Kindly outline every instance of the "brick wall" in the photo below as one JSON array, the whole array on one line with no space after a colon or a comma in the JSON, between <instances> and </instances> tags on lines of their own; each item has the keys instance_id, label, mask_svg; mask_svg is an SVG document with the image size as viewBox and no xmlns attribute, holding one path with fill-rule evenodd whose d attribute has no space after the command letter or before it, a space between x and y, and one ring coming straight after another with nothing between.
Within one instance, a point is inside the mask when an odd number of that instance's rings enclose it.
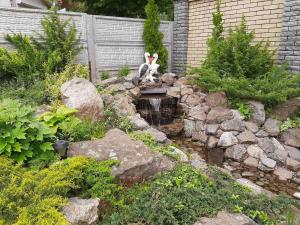
<instances>
[{"instance_id":1,"label":"brick wall","mask_svg":"<svg viewBox=\"0 0 300 225\"><path fill-rule=\"evenodd\" d=\"M188 26L189 4L188 0L175 0L174 3L174 22L173 37L174 35L173 42L174 47L173 50L173 72L175 73L182 74L185 72L186 68L187 58L188 36Z\"/></svg>"},{"instance_id":2,"label":"brick wall","mask_svg":"<svg viewBox=\"0 0 300 225\"><path fill-rule=\"evenodd\" d=\"M224 16L223 16L225 28L238 25L242 16L245 15L249 29L250 30L255 30L256 34L256 40L268 40L271 44L271 49L278 49L280 44L280 39L282 24L282 19L284 3L283 0L221 0L221 11L223 12ZM207 51L207 42L208 38L211 34L213 26L212 23L212 12L214 12L214 0L189 0L189 21L188 44L188 49L187 64L193 66L199 66L205 58ZM299 2L299 0L295 0L294 2Z\"/></svg>"},{"instance_id":3,"label":"brick wall","mask_svg":"<svg viewBox=\"0 0 300 225\"><path fill-rule=\"evenodd\" d=\"M300 0L285 0L285 4L283 18L283 23L281 37L281 41L279 54L279 58L281 62L288 61L291 71L300 71Z\"/></svg>"}]
</instances>

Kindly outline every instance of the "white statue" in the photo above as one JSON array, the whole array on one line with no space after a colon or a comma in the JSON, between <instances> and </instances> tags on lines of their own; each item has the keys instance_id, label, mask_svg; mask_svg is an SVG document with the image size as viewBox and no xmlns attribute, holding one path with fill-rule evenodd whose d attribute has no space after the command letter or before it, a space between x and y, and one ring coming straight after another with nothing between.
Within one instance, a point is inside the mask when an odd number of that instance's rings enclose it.
<instances>
[{"instance_id":1,"label":"white statue","mask_svg":"<svg viewBox=\"0 0 300 225\"><path fill-rule=\"evenodd\" d=\"M146 62L140 66L139 71L139 78L145 77L146 81L155 82L155 81L156 78L153 76L158 74L158 69L160 65L159 65L156 63L158 59L158 54L155 53L152 58L149 52L146 52L145 54L145 58Z\"/></svg>"}]
</instances>

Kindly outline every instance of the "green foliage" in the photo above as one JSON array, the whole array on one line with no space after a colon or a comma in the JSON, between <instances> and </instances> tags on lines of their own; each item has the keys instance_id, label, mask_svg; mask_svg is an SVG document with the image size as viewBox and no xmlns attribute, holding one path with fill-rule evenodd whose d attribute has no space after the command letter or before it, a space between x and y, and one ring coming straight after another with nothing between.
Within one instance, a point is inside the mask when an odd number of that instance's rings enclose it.
<instances>
[{"instance_id":1,"label":"green foliage","mask_svg":"<svg viewBox=\"0 0 300 225\"><path fill-rule=\"evenodd\" d=\"M252 114L252 110L248 103L243 102L239 101L237 102L232 102L231 105L238 110L239 110L240 113L244 116L246 120L249 120L250 119Z\"/></svg>"},{"instance_id":2,"label":"green foliage","mask_svg":"<svg viewBox=\"0 0 300 225\"><path fill-rule=\"evenodd\" d=\"M221 77L227 76L234 77L256 78L269 72L272 68L274 63L272 57L274 56L274 52L269 52L269 43L265 44L262 42L252 44L255 37L254 32L248 32L245 18L243 17L240 25L233 30L230 28L228 37L224 38L223 33L224 30L222 17L223 15L220 10L220 1L216 0L216 11L213 15L213 22L214 26L212 35L208 42L208 55L204 63L204 67L215 70Z\"/></svg>"},{"instance_id":3,"label":"green foliage","mask_svg":"<svg viewBox=\"0 0 300 225\"><path fill-rule=\"evenodd\" d=\"M58 100L59 98L60 100L60 89L62 84L70 80L75 77L87 79L89 75L89 71L88 67L84 65L76 64L73 62L71 62L66 65L65 70L59 73L47 74L46 77L45 81L47 96L49 100L53 102Z\"/></svg>"},{"instance_id":4,"label":"green foliage","mask_svg":"<svg viewBox=\"0 0 300 225\"><path fill-rule=\"evenodd\" d=\"M110 73L107 71L102 71L100 76L101 80L105 80L110 78Z\"/></svg>"},{"instance_id":5,"label":"green foliage","mask_svg":"<svg viewBox=\"0 0 300 225\"><path fill-rule=\"evenodd\" d=\"M107 107L104 112L105 117L106 121L106 125L107 129L116 128L118 128L122 130L127 133L134 129L129 119L125 116L118 116L116 112L113 108Z\"/></svg>"},{"instance_id":6,"label":"green foliage","mask_svg":"<svg viewBox=\"0 0 300 225\"><path fill-rule=\"evenodd\" d=\"M240 101L251 99L255 100L260 101L268 107L272 107L288 99L288 98L295 97L300 95L300 89L298 85L300 82L300 76L297 74L291 74L283 67L276 67L266 74L254 79L248 79L242 76L237 78L235 77L220 77L218 73L212 69L201 68L201 69L194 70L191 72L199 74L198 75L194 83L211 92L220 91L224 91L228 97L235 100Z\"/></svg>"},{"instance_id":7,"label":"green foliage","mask_svg":"<svg viewBox=\"0 0 300 225\"><path fill-rule=\"evenodd\" d=\"M87 0L89 1L83 0L77 0L74 2L85 2L87 7L87 12L90 14L97 14L111 16L128 17L141 18L145 18L145 13L144 9L147 3L147 0L127 0L125 5L122 0ZM166 15L166 19L173 20L173 0L155 0L159 7L160 14Z\"/></svg>"},{"instance_id":8,"label":"green foliage","mask_svg":"<svg viewBox=\"0 0 300 225\"><path fill-rule=\"evenodd\" d=\"M164 37L163 33L159 31L160 22L158 5L157 7L154 0L149 0L148 4L147 4L145 9L146 11L147 19L145 20L144 27L143 39L145 44L145 51L150 53L151 54L157 53L159 57L158 62L157 62L160 66L160 71L161 69L163 73L164 72L166 71L168 67L168 52L166 48L164 47L163 42L163 37Z\"/></svg>"},{"instance_id":9,"label":"green foliage","mask_svg":"<svg viewBox=\"0 0 300 225\"><path fill-rule=\"evenodd\" d=\"M146 133L137 132L133 132L131 133L130 134L131 138L135 140L139 140L141 141L147 146L154 151L159 152L163 154L176 160L179 160L180 156L175 152L174 151L174 146L170 145L169 146L165 146L160 144L155 141L151 135L152 134Z\"/></svg>"},{"instance_id":10,"label":"green foliage","mask_svg":"<svg viewBox=\"0 0 300 225\"><path fill-rule=\"evenodd\" d=\"M67 197L77 192L82 193L88 197L94 196L99 197L101 201L108 200L114 200L117 193L120 189L115 183L114 179L111 175L111 167L117 163L113 161L99 162L81 157L64 160L53 164L48 168L40 170L31 170L24 168L19 164L15 165L12 161L0 156L0 221L4 224L9 224L32 225L36 224L55 225L68 225L60 209L67 203Z\"/></svg>"},{"instance_id":11,"label":"green foliage","mask_svg":"<svg viewBox=\"0 0 300 225\"><path fill-rule=\"evenodd\" d=\"M48 152L53 150L52 143L54 136L54 130L50 128L45 124L37 120L34 116L34 112L32 108L22 105L19 101L15 100L7 99L0 101L0 128L1 126L0 135L0 154L5 155L13 159L18 162L22 162L27 160L38 156L43 155L47 156Z\"/></svg>"},{"instance_id":12,"label":"green foliage","mask_svg":"<svg viewBox=\"0 0 300 225\"><path fill-rule=\"evenodd\" d=\"M234 30L230 29L228 37L224 37L222 33L224 31L222 19L222 14L220 11L220 2L217 0L217 12L213 14L214 27L212 36L209 40L208 45L208 55L203 65L200 69L192 69L191 73L198 75L195 80L198 85L211 92L218 91L225 91L228 97L236 101L241 101L251 99L257 100L263 102L267 107L271 107L291 97L295 97L300 95L300 90L299 86L300 78L297 74L290 74L287 70L286 65L278 67L274 65L274 59L273 61L274 52L269 50L269 43L253 42L255 37L254 32L248 32L244 16L240 25Z\"/></svg>"},{"instance_id":13,"label":"green foliage","mask_svg":"<svg viewBox=\"0 0 300 225\"><path fill-rule=\"evenodd\" d=\"M284 198L284 205L281 197L275 200L271 200L265 196L254 196L248 189L241 186L235 182L232 178L216 169L212 168L211 172L215 179L208 178L195 169L187 165L179 165L177 168L136 187L128 191L125 196L125 202L129 206L115 213L103 224L109 224L120 225L136 223L147 224L169 224L176 225L193 224L199 217L206 216L213 216L223 209L232 212L238 209L247 215L255 219L258 223L266 225L273 222L272 216L278 216L284 211L283 205L287 207L293 204L297 204L297 201Z\"/></svg>"},{"instance_id":14,"label":"green foliage","mask_svg":"<svg viewBox=\"0 0 300 225\"><path fill-rule=\"evenodd\" d=\"M127 65L126 65L122 67L118 70L118 77L125 77L129 75L131 70L129 66Z\"/></svg>"},{"instance_id":15,"label":"green foliage","mask_svg":"<svg viewBox=\"0 0 300 225\"><path fill-rule=\"evenodd\" d=\"M300 126L300 117L296 117L291 119L289 118L281 124L280 129L281 132L283 132L289 129L294 128L299 128Z\"/></svg>"}]
</instances>

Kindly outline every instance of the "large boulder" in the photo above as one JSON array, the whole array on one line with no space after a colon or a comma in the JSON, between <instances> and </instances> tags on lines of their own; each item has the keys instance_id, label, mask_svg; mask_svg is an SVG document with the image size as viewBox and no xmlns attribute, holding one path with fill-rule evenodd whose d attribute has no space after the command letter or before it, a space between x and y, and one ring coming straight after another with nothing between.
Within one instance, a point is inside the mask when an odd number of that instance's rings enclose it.
<instances>
[{"instance_id":1,"label":"large boulder","mask_svg":"<svg viewBox=\"0 0 300 225\"><path fill-rule=\"evenodd\" d=\"M221 123L227 120L229 120L233 118L233 114L231 110L226 108L220 107L216 107L211 109L207 116L207 122L208 124L212 124Z\"/></svg>"},{"instance_id":2,"label":"large boulder","mask_svg":"<svg viewBox=\"0 0 300 225\"><path fill-rule=\"evenodd\" d=\"M206 117L206 115L205 111L206 111L205 107L200 106L199 104L198 106L192 107L189 111L189 116L195 119L196 120L205 121Z\"/></svg>"},{"instance_id":3,"label":"large boulder","mask_svg":"<svg viewBox=\"0 0 300 225\"><path fill-rule=\"evenodd\" d=\"M71 225L92 225L97 223L99 217L98 214L98 208L100 201L98 198L94 199L80 199L76 197L69 199L69 203L65 206L64 206L62 210L66 219L69 223Z\"/></svg>"},{"instance_id":4,"label":"large boulder","mask_svg":"<svg viewBox=\"0 0 300 225\"><path fill-rule=\"evenodd\" d=\"M135 130L144 130L150 128L150 125L142 118L141 118L140 114L136 114L133 116L129 116L129 119L132 125Z\"/></svg>"},{"instance_id":5,"label":"large boulder","mask_svg":"<svg viewBox=\"0 0 300 225\"><path fill-rule=\"evenodd\" d=\"M93 121L97 121L103 119L103 114L104 106L103 101L95 86L89 81L85 79L79 78L75 78L65 83L61 87L61 96L64 104L70 108L77 110L76 114L79 118L84 119L89 119Z\"/></svg>"},{"instance_id":6,"label":"large boulder","mask_svg":"<svg viewBox=\"0 0 300 225\"><path fill-rule=\"evenodd\" d=\"M290 146L299 148L300 146L300 128L296 129L290 129L283 133L281 138L284 143L285 144Z\"/></svg>"},{"instance_id":7,"label":"large boulder","mask_svg":"<svg viewBox=\"0 0 300 225\"><path fill-rule=\"evenodd\" d=\"M101 161L111 159L120 160L120 165L113 170L113 174L122 180L133 180L146 178L157 173L165 169L172 168L173 163L161 154L155 153L146 146L143 142L131 140L131 138L124 132L118 129L113 129L108 131L104 138L100 140L87 141L72 143L69 148L68 153L68 157L85 156Z\"/></svg>"},{"instance_id":8,"label":"large boulder","mask_svg":"<svg viewBox=\"0 0 300 225\"><path fill-rule=\"evenodd\" d=\"M233 214L225 212L219 212L216 218L208 218L206 217L200 218L199 222L194 223L194 225L258 225L253 220L246 216L242 214Z\"/></svg>"},{"instance_id":9,"label":"large boulder","mask_svg":"<svg viewBox=\"0 0 300 225\"><path fill-rule=\"evenodd\" d=\"M265 108L264 110L264 105L262 103L254 101L249 101L249 105L252 111L251 120L253 122L260 126L264 124L266 117Z\"/></svg>"},{"instance_id":10,"label":"large boulder","mask_svg":"<svg viewBox=\"0 0 300 225\"><path fill-rule=\"evenodd\" d=\"M233 160L241 162L242 161L244 157L247 152L247 149L245 145L239 144L237 145L235 145L226 149L225 156L227 158L233 159Z\"/></svg>"}]
</instances>

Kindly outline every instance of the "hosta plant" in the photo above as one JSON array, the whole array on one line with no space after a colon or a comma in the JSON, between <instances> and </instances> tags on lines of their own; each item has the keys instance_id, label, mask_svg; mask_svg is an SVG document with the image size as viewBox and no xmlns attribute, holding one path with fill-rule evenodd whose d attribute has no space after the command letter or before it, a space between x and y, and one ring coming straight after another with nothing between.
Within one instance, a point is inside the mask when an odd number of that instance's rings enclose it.
<instances>
[{"instance_id":1,"label":"hosta plant","mask_svg":"<svg viewBox=\"0 0 300 225\"><path fill-rule=\"evenodd\" d=\"M48 126L44 123L35 118L33 109L30 107L22 105L18 100L5 99L0 102L0 154L5 155L13 159L18 162L26 161L31 158L37 157L43 155L47 155L49 151L53 151L52 143L54 136L55 131Z\"/></svg>"}]
</instances>

